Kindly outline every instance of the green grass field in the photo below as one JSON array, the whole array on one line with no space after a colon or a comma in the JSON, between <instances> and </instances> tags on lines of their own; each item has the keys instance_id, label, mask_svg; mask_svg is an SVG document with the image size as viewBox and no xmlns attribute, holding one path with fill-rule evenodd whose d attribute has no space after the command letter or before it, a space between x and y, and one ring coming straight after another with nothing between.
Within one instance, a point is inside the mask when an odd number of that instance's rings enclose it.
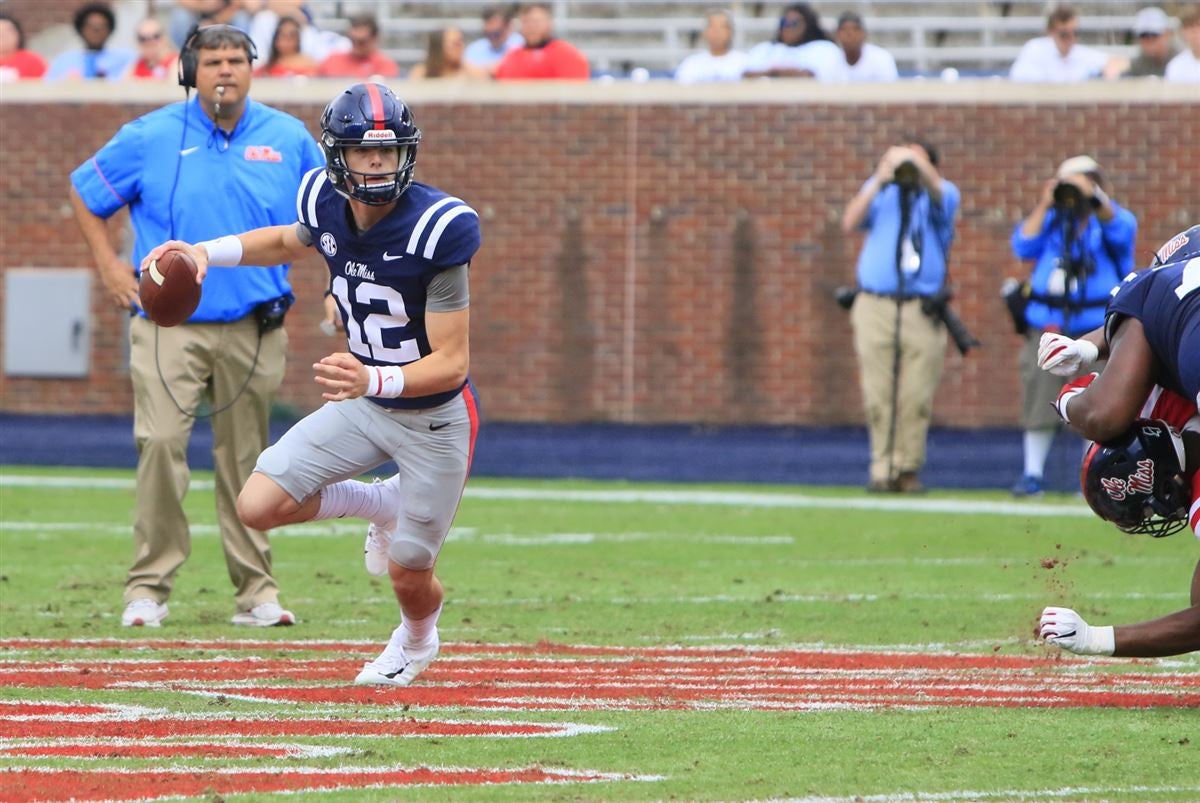
<instances>
[{"instance_id":1,"label":"green grass field","mask_svg":"<svg viewBox=\"0 0 1200 803\"><path fill-rule=\"evenodd\" d=\"M847 489L472 480L438 567L448 596L440 628L444 654L411 689L362 690L349 684L359 664L379 651L398 618L388 585L361 569L362 524L345 521L294 526L273 533L276 577L299 626L248 631L228 624L234 606L216 531L210 476L197 472L188 502L194 551L178 578L168 619L160 629L121 628L121 588L131 552L132 474L124 471L9 469L0 471L0 668L0 799L91 799L176 794L206 799L282 800L272 789L301 791L304 800L712 800L785 798L892 800L1200 800L1200 655L1158 660L1085 659L1033 642L1033 625L1044 604L1071 605L1095 625L1139 621L1185 607L1198 544L1185 534L1158 541L1125 536L1092 517L1074 496L1015 503L1002 494L932 494L920 499L880 499ZM517 725L536 732L512 739Z\"/></svg>"}]
</instances>

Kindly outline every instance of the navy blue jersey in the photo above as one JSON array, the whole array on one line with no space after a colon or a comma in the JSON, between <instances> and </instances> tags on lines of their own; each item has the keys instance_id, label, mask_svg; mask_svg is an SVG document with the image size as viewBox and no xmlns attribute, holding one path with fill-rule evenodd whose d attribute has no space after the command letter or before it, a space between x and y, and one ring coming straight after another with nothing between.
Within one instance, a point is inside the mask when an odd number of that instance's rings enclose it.
<instances>
[{"instance_id":1,"label":"navy blue jersey","mask_svg":"<svg viewBox=\"0 0 1200 803\"><path fill-rule=\"evenodd\" d=\"M1166 374L1159 379L1159 384L1174 390L1200 406L1200 257L1192 260L1144 270L1130 274L1115 290L1108 307L1105 328L1106 339L1111 337L1120 321L1127 317L1139 320L1154 355Z\"/></svg>"},{"instance_id":2,"label":"navy blue jersey","mask_svg":"<svg viewBox=\"0 0 1200 803\"><path fill-rule=\"evenodd\" d=\"M350 352L366 365L405 365L431 353L425 324L427 287L432 278L444 269L469 263L481 243L478 215L471 207L431 186L414 182L399 198L393 211L361 235L354 228L348 200L333 189L323 168L305 173L297 197L297 213L300 223L309 229L314 243L327 262L331 276L330 289L340 308ZM460 393L461 388L428 396L370 400L386 408L421 409L444 403Z\"/></svg>"}]
</instances>

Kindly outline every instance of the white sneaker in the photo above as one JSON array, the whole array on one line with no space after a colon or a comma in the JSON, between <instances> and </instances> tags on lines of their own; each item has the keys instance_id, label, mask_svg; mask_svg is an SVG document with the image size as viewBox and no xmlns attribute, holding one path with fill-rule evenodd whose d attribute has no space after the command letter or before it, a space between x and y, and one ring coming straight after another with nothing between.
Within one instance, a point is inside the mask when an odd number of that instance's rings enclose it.
<instances>
[{"instance_id":1,"label":"white sneaker","mask_svg":"<svg viewBox=\"0 0 1200 803\"><path fill-rule=\"evenodd\" d=\"M365 664L353 682L357 685L387 685L404 687L409 686L418 675L436 658L439 648L439 640L435 630L431 645L420 652L408 651L391 640L380 656L373 661Z\"/></svg>"},{"instance_id":2,"label":"white sneaker","mask_svg":"<svg viewBox=\"0 0 1200 803\"><path fill-rule=\"evenodd\" d=\"M397 517L389 519L386 525L380 526L373 522L369 524L364 545L364 560L366 571L375 577L388 574L389 556L389 549L399 517ZM384 508L393 510L398 514L401 503L398 482L393 477L384 482L376 478L375 483L379 488L383 501Z\"/></svg>"},{"instance_id":3,"label":"white sneaker","mask_svg":"<svg viewBox=\"0 0 1200 803\"><path fill-rule=\"evenodd\" d=\"M122 625L126 627L135 626L159 627L161 623L168 615L168 607L166 603L159 604L153 599L144 597L132 600L127 605L122 615Z\"/></svg>"},{"instance_id":4,"label":"white sneaker","mask_svg":"<svg viewBox=\"0 0 1200 803\"><path fill-rule=\"evenodd\" d=\"M296 618L291 612L284 609L276 602L266 602L256 606L249 611L240 611L232 617L232 624L239 625L264 627L277 626L289 626L296 623Z\"/></svg>"}]
</instances>

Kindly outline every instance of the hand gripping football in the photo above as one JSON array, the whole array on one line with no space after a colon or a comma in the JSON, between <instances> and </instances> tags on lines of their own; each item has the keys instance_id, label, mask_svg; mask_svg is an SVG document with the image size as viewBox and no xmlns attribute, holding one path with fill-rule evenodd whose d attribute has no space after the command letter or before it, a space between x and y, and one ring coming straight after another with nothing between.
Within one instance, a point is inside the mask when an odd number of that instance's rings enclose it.
<instances>
[{"instance_id":1,"label":"hand gripping football","mask_svg":"<svg viewBox=\"0 0 1200 803\"><path fill-rule=\"evenodd\" d=\"M169 250L149 265L142 273L139 286L139 297L143 308L150 319L160 326L169 327L177 325L188 319L198 306L201 296L201 286L196 281L197 267L190 255L180 250Z\"/></svg>"}]
</instances>

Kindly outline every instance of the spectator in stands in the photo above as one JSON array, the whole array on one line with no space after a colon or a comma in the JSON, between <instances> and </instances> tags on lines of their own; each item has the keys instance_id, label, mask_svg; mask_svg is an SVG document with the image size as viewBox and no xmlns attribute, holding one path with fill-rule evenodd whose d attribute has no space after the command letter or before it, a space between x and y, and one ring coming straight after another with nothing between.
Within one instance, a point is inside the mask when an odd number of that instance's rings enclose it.
<instances>
[{"instance_id":1,"label":"spectator in stands","mask_svg":"<svg viewBox=\"0 0 1200 803\"><path fill-rule=\"evenodd\" d=\"M1153 6L1139 10L1135 18L1134 31L1137 38L1139 51L1137 56L1131 60L1128 70L1123 73L1125 77L1165 76L1166 66L1179 51L1174 45L1169 16L1162 10Z\"/></svg>"},{"instance_id":2,"label":"spectator in stands","mask_svg":"<svg viewBox=\"0 0 1200 803\"><path fill-rule=\"evenodd\" d=\"M47 67L46 62L36 52L25 49L24 33L17 19L7 14L0 13L0 83L13 80L39 78L45 74Z\"/></svg>"},{"instance_id":3,"label":"spectator in stands","mask_svg":"<svg viewBox=\"0 0 1200 803\"><path fill-rule=\"evenodd\" d=\"M399 69L396 63L381 52L379 48L379 28L377 20L373 14L359 14L349 18L348 36L352 48L347 52L330 54L320 65L318 74L327 77L348 77L374 80L399 77Z\"/></svg>"},{"instance_id":4,"label":"spectator in stands","mask_svg":"<svg viewBox=\"0 0 1200 803\"><path fill-rule=\"evenodd\" d=\"M1024 44L1010 70L1010 80L1025 82L1052 83L1078 82L1100 77L1111 77L1119 73L1122 65L1120 60L1109 56L1100 50L1077 43L1079 22L1077 12L1069 6L1059 5L1047 17L1047 35L1030 40Z\"/></svg>"},{"instance_id":5,"label":"spectator in stands","mask_svg":"<svg viewBox=\"0 0 1200 803\"><path fill-rule=\"evenodd\" d=\"M177 72L177 63L178 55L172 47L160 22L155 17L147 17L140 22L135 30L138 46L138 54L127 76L136 79L175 79Z\"/></svg>"},{"instance_id":6,"label":"spectator in stands","mask_svg":"<svg viewBox=\"0 0 1200 803\"><path fill-rule=\"evenodd\" d=\"M241 0L243 6L252 12L248 27L248 31L260 53L269 53L272 39L281 19L290 18L299 24L301 28L300 51L319 65L333 53L350 51L351 47L349 39L333 31L324 30L315 25L311 10L303 0Z\"/></svg>"},{"instance_id":7,"label":"spectator in stands","mask_svg":"<svg viewBox=\"0 0 1200 803\"><path fill-rule=\"evenodd\" d=\"M300 51L301 32L301 23L290 17L284 17L279 20L270 48L268 61L254 72L254 76L275 78L316 75L318 66L317 62Z\"/></svg>"},{"instance_id":8,"label":"spectator in stands","mask_svg":"<svg viewBox=\"0 0 1200 803\"><path fill-rule=\"evenodd\" d=\"M733 19L729 12L721 10L707 12L703 37L708 50L689 55L678 66L674 75L676 81L684 84L741 80L746 64L746 53L732 49L733 33Z\"/></svg>"},{"instance_id":9,"label":"spectator in stands","mask_svg":"<svg viewBox=\"0 0 1200 803\"><path fill-rule=\"evenodd\" d=\"M408 77L413 80L430 79L486 79L490 77L485 69L467 64L464 60L465 37L461 29L450 26L429 35L425 61L414 66L410 71Z\"/></svg>"},{"instance_id":10,"label":"spectator in stands","mask_svg":"<svg viewBox=\"0 0 1200 803\"><path fill-rule=\"evenodd\" d=\"M788 5L780 19L777 36L774 41L760 43L750 50L747 59L747 67L743 74L744 78L778 77L814 77L821 81L845 81L847 75L846 62L841 50L822 29L816 12L806 2Z\"/></svg>"},{"instance_id":11,"label":"spectator in stands","mask_svg":"<svg viewBox=\"0 0 1200 803\"><path fill-rule=\"evenodd\" d=\"M171 40L176 48L181 49L193 27L218 24L227 24L248 32L250 21L250 11L245 7L254 4L258 0L175 0L175 7L172 11L168 23L168 29ZM266 48L260 48L260 52L265 52Z\"/></svg>"},{"instance_id":12,"label":"spectator in stands","mask_svg":"<svg viewBox=\"0 0 1200 803\"><path fill-rule=\"evenodd\" d=\"M523 5L519 16L524 45L507 53L497 66L493 74L499 80L558 79L570 80L587 80L590 76L590 69L586 57L575 46L553 36L553 19L548 3L535 2Z\"/></svg>"},{"instance_id":13,"label":"spectator in stands","mask_svg":"<svg viewBox=\"0 0 1200 803\"><path fill-rule=\"evenodd\" d=\"M856 12L846 11L839 16L834 39L843 51L849 80L856 82L883 82L894 81L899 77L895 58L886 50L866 41L866 30L861 18Z\"/></svg>"},{"instance_id":14,"label":"spectator in stands","mask_svg":"<svg viewBox=\"0 0 1200 803\"><path fill-rule=\"evenodd\" d=\"M492 70L509 51L519 48L524 44L524 38L512 29L513 12L511 4L487 6L482 13L483 36L471 42L466 48L464 55L464 61L472 66Z\"/></svg>"},{"instance_id":15,"label":"spectator in stands","mask_svg":"<svg viewBox=\"0 0 1200 803\"><path fill-rule=\"evenodd\" d=\"M1182 33L1187 47L1170 61L1167 67L1165 75L1167 82L1200 83L1200 8L1193 8L1181 16Z\"/></svg>"},{"instance_id":16,"label":"spectator in stands","mask_svg":"<svg viewBox=\"0 0 1200 803\"><path fill-rule=\"evenodd\" d=\"M842 232L848 235L859 228L867 232L857 265L857 293L853 298L851 318L871 448L868 492L917 493L924 491L918 475L926 459L926 443L934 395L941 376L947 341L947 329L929 309L925 301L944 289L960 196L958 188L939 174L937 151L931 144L913 139L887 149L874 172L848 204L842 218Z\"/></svg>"},{"instance_id":17,"label":"spectator in stands","mask_svg":"<svg viewBox=\"0 0 1200 803\"><path fill-rule=\"evenodd\" d=\"M1011 490L1015 497L1037 496L1043 492L1044 467L1056 434L1062 423L1053 405L1064 380L1039 370L1037 362L1040 341L1043 333L1058 333L1074 339L1101 326L1111 292L1134 267L1134 245L1138 224L1133 214L1108 197L1109 185L1098 163L1088 155L1079 155L1063 161L1053 177L1044 182L1033 211L1015 227L1010 244L1016 257L1033 262L1029 300L1024 312L1025 341L1018 358L1023 387L1022 415L1024 471Z\"/></svg>"},{"instance_id":18,"label":"spectator in stands","mask_svg":"<svg viewBox=\"0 0 1200 803\"><path fill-rule=\"evenodd\" d=\"M122 77L135 57L134 52L123 49L105 47L115 28L115 16L107 3L93 2L81 6L74 15L73 26L85 46L82 50L72 50L61 53L52 61L46 74L47 80L70 78L118 80Z\"/></svg>"}]
</instances>

